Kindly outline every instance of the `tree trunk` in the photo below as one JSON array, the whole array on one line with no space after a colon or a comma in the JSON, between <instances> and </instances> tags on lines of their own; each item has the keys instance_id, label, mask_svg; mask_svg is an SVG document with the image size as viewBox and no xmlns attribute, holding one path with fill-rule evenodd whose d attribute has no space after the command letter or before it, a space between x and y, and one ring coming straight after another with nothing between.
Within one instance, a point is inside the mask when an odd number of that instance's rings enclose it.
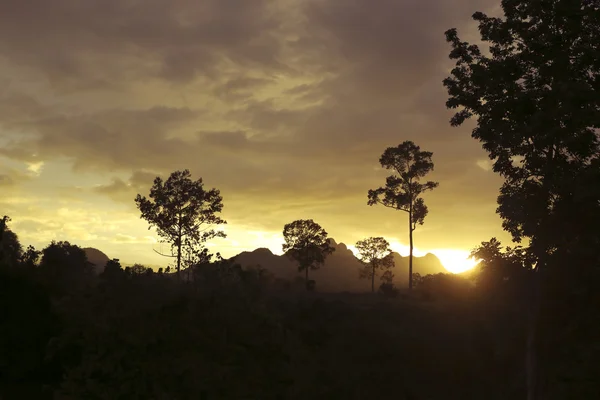
<instances>
[{"instance_id":1,"label":"tree trunk","mask_svg":"<svg viewBox=\"0 0 600 400\"><path fill-rule=\"evenodd\" d=\"M178 219L177 221L178 225L177 258L177 272L178 280L181 280L180 276L182 245L182 213L180 208L178 215Z\"/></svg>"},{"instance_id":2,"label":"tree trunk","mask_svg":"<svg viewBox=\"0 0 600 400\"><path fill-rule=\"evenodd\" d=\"M376 262L372 261L372 293L374 293L374 285L375 269L375 263Z\"/></svg>"},{"instance_id":3,"label":"tree trunk","mask_svg":"<svg viewBox=\"0 0 600 400\"><path fill-rule=\"evenodd\" d=\"M542 302L543 292L542 287L544 274L550 262L546 237L541 237L543 247L534 247L534 254L537 254L537 264L532 276L531 291L532 296L529 309L527 333L526 366L526 372L527 400L539 400L543 395L540 389L541 374L538 360L539 336L539 323L542 306ZM547 162L542 185L544 193L550 195L554 174L554 164L555 152L554 143L550 144L547 154ZM541 224L547 225L547 222L543 220ZM540 232L538 232L538 237L540 236Z\"/></svg>"},{"instance_id":4,"label":"tree trunk","mask_svg":"<svg viewBox=\"0 0 600 400\"><path fill-rule=\"evenodd\" d=\"M177 274L179 278L180 273L181 261L182 245L181 234L178 239L177 246Z\"/></svg>"},{"instance_id":5,"label":"tree trunk","mask_svg":"<svg viewBox=\"0 0 600 400\"><path fill-rule=\"evenodd\" d=\"M412 280L413 272L413 235L412 212L412 205L409 214L409 290L412 290L413 284L413 278Z\"/></svg>"},{"instance_id":6,"label":"tree trunk","mask_svg":"<svg viewBox=\"0 0 600 400\"><path fill-rule=\"evenodd\" d=\"M309 268L307 266L305 269L305 286L307 291L309 290L308 277L308 272Z\"/></svg>"},{"instance_id":7,"label":"tree trunk","mask_svg":"<svg viewBox=\"0 0 600 400\"><path fill-rule=\"evenodd\" d=\"M541 298L542 294L541 287L542 271L537 269L533 274L532 279L532 297L530 303L528 320L527 337L526 360L527 390L527 400L537 400L540 398L539 387L539 369L537 361L538 335L539 336L537 327L541 308Z\"/></svg>"}]
</instances>

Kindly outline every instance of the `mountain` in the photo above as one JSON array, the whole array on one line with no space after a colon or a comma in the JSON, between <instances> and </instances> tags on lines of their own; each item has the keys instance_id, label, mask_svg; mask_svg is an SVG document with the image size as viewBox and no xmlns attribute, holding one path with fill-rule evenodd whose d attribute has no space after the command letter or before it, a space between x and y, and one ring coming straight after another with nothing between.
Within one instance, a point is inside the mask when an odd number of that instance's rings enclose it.
<instances>
[{"instance_id":1,"label":"mountain","mask_svg":"<svg viewBox=\"0 0 600 400\"><path fill-rule=\"evenodd\" d=\"M336 250L327 257L323 266L318 271L309 271L309 279L315 279L318 291L338 292L342 291L361 292L370 290L370 281L358 279L358 270L362 267L361 263L347 247L344 243L337 243L331 238L330 243ZM238 263L244 268L260 265L270 271L278 278L293 280L299 277L303 279L304 275L298 272L297 264L284 255L275 255L267 248L259 248L255 250L243 252L230 259ZM448 272L435 255L428 253L424 257L413 257L413 273L419 273L423 275ZM395 275L395 284L402 287L408 284L408 257L404 257L397 253L393 253L396 266L392 270ZM377 276L377 285L381 282Z\"/></svg>"},{"instance_id":2,"label":"mountain","mask_svg":"<svg viewBox=\"0 0 600 400\"><path fill-rule=\"evenodd\" d=\"M102 273L106 264L110 259L106 254L99 250L94 248L83 248L88 260L92 265L95 273L98 274Z\"/></svg>"}]
</instances>

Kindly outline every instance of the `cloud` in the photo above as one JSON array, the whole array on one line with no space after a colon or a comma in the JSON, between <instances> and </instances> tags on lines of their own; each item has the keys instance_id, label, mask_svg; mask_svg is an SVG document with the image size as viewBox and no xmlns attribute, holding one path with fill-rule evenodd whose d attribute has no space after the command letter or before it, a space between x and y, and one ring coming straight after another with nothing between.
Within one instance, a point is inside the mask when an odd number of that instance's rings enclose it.
<instances>
[{"instance_id":1,"label":"cloud","mask_svg":"<svg viewBox=\"0 0 600 400\"><path fill-rule=\"evenodd\" d=\"M49 3L43 0L8 0L3 2L3 11L0 17L0 37L12 39L1 41L0 51L21 65L37 70L55 83L77 89L118 84L130 79L156 76L175 82L188 82L198 74L214 74L229 61L243 66L276 67L277 37L273 34L277 28L277 21L267 1L257 0L250 3L243 0L204 0L200 2L189 0L149 1L93 0L75 4L68 0L59 0Z\"/></svg>"},{"instance_id":2,"label":"cloud","mask_svg":"<svg viewBox=\"0 0 600 400\"><path fill-rule=\"evenodd\" d=\"M20 185L30 180L31 178L30 174L23 170L25 168L18 168L22 166L13 162L8 162L4 159L0 158L0 187L3 191L6 196L9 190L13 191L18 190L19 186Z\"/></svg>"},{"instance_id":3,"label":"cloud","mask_svg":"<svg viewBox=\"0 0 600 400\"><path fill-rule=\"evenodd\" d=\"M44 161L40 161L36 162L33 162L27 163L27 170L33 174L35 176L39 176L41 172L44 165Z\"/></svg>"},{"instance_id":4,"label":"cloud","mask_svg":"<svg viewBox=\"0 0 600 400\"><path fill-rule=\"evenodd\" d=\"M189 168L195 178L203 177L207 186L222 190L227 220L265 232L279 232L285 222L297 217L317 217L339 234L359 239L361 234L396 235L404 220L366 205L366 191L383 184L387 172L374 169L383 150L408 139L433 152L436 168L431 178L440 181L440 187L426 197L431 210L427 225L430 244L441 249L443 239L463 246L480 226L486 232L499 223L493 213L498 183L479 163L486 155L466 129L449 127L451 112L445 109L446 92L441 83L451 67L443 31L456 26L469 37L475 29L469 17L477 10L487 11L496 6L497 0L472 0L456 3L440 0L276 0L147 0L89 0L84 2L32 0L4 0L0 17L0 75L10 77L0 82L0 155L28 166L42 185L57 160L68 161L78 176L86 176L87 184L72 197L85 196L85 192L126 205L135 218L133 199L137 193L147 193L155 176L167 177L173 170ZM0 170L0 186L21 180ZM456 233L448 240L449 229ZM116 237L100 233L98 237Z\"/></svg>"},{"instance_id":5,"label":"cloud","mask_svg":"<svg viewBox=\"0 0 600 400\"><path fill-rule=\"evenodd\" d=\"M137 237L118 233L117 235L116 233L114 240L118 243L148 243L153 244L158 242L157 239L151 236Z\"/></svg>"},{"instance_id":6,"label":"cloud","mask_svg":"<svg viewBox=\"0 0 600 400\"><path fill-rule=\"evenodd\" d=\"M492 169L492 161L488 159L480 159L482 160L478 160L476 164L479 167L485 171L491 171Z\"/></svg>"}]
</instances>

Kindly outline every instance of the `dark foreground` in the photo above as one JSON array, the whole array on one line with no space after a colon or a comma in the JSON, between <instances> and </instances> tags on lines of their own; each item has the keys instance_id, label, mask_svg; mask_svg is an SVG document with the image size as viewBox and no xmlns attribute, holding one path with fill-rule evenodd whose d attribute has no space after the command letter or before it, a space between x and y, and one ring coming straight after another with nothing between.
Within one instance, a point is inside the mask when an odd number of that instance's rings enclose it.
<instances>
[{"instance_id":1,"label":"dark foreground","mask_svg":"<svg viewBox=\"0 0 600 400\"><path fill-rule=\"evenodd\" d=\"M524 337L519 314L482 303L465 282L456 283L450 290L432 292L417 288L412 294L401 291L397 297L387 298L380 294L320 294L291 289L276 289L248 274L238 278L213 276L195 283L180 283L159 274L103 276L77 290L61 290L22 271L3 273L0 291L2 314L0 340L0 394L2 399L170 399L503 399L524 398ZM568 386L569 398L586 398L596 388L579 384L576 390Z\"/></svg>"}]
</instances>

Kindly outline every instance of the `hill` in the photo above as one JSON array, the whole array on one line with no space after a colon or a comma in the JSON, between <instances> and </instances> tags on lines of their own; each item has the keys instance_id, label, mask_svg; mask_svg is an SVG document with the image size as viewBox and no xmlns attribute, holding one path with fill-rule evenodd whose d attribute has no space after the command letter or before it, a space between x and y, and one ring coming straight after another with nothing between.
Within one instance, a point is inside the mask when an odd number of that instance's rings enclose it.
<instances>
[{"instance_id":1,"label":"hill","mask_svg":"<svg viewBox=\"0 0 600 400\"><path fill-rule=\"evenodd\" d=\"M88 261L93 264L94 272L99 275L103 271L106 264L110 259L106 254L99 250L94 248L83 248L87 257Z\"/></svg>"},{"instance_id":2,"label":"hill","mask_svg":"<svg viewBox=\"0 0 600 400\"><path fill-rule=\"evenodd\" d=\"M318 291L337 292L343 291L356 292L370 291L370 282L359 279L358 272L362 264L347 247L344 243L337 243L331 238L331 242L335 249L334 253L327 258L324 265L318 271L310 271L309 278L316 280ZM241 253L231 258L245 268L260 265L270 271L278 278L293 280L304 275L298 273L297 264L284 255L277 255L265 248L259 248L253 251ZM413 257L413 272L423 275L448 272L436 256L429 253L422 257ZM396 285L405 287L408 283L408 271L409 257L404 257L397 253L393 253L396 266L393 270Z\"/></svg>"}]
</instances>

